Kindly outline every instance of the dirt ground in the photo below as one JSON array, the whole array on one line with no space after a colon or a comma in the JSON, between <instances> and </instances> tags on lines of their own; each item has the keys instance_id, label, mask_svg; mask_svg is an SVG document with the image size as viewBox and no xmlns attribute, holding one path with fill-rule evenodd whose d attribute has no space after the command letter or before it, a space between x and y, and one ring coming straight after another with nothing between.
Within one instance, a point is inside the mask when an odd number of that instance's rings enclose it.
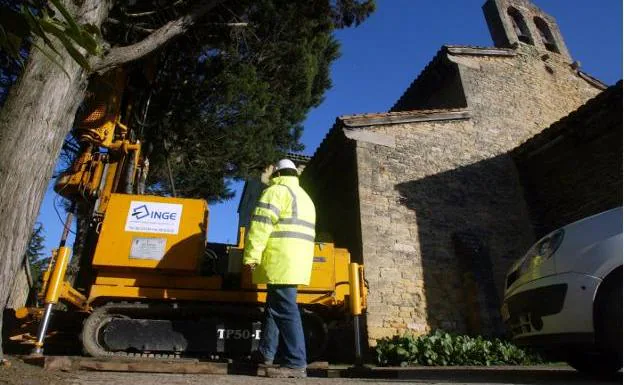
<instances>
[{"instance_id":1,"label":"dirt ground","mask_svg":"<svg viewBox=\"0 0 624 385\"><path fill-rule=\"evenodd\" d=\"M203 384L220 385L239 385L252 384L256 385L305 384L329 384L333 380L328 378L284 379L279 380L261 377L241 375L207 375L185 374L141 373L111 372L74 371L65 372L61 371L48 371L36 366L25 363L15 358L9 357L9 366L0 366L0 385L154 385L158 384L177 385L199 385ZM356 380L339 379L339 383L360 383Z\"/></svg>"},{"instance_id":2,"label":"dirt ground","mask_svg":"<svg viewBox=\"0 0 624 385\"><path fill-rule=\"evenodd\" d=\"M5 365L0 364L0 385L62 385L66 384L66 373L60 372L45 371L38 367L26 364L19 360L7 356L9 362Z\"/></svg>"},{"instance_id":3,"label":"dirt ground","mask_svg":"<svg viewBox=\"0 0 624 385\"><path fill-rule=\"evenodd\" d=\"M580 374L568 367L491 367L487 368L467 367L425 368L379 368L374 371L384 378L331 378L311 377L304 379L274 379L245 375L182 374L141 373L90 371L48 371L36 366L25 363L9 356L9 366L0 366L0 385L166 385L199 385L203 384L218 385L280 385L291 384L314 385L350 385L362 383L380 385L412 384L501 385L600 385L622 384L622 373L603 379L592 378ZM382 373L394 375L388 378Z\"/></svg>"}]
</instances>

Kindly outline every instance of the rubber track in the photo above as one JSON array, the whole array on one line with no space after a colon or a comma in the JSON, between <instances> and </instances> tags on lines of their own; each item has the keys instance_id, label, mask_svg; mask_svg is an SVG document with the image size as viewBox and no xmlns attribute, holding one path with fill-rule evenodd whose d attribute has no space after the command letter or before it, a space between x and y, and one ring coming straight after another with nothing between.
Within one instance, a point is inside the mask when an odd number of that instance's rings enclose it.
<instances>
[{"instance_id":1,"label":"rubber track","mask_svg":"<svg viewBox=\"0 0 624 385\"><path fill-rule=\"evenodd\" d=\"M113 352L101 350L96 354L85 347L85 338L89 336L93 345L100 347L99 343L95 339L98 332L94 329L102 324L98 324L90 323L89 320L104 312L113 315L125 315L129 312L135 311L144 315L149 314L154 315L167 313L159 312L159 308L165 311L174 311L178 312L183 309L183 314L194 309L200 310L204 312L212 308L229 308L228 310L235 310L234 313L238 311L249 316L251 309L260 312L259 308L237 305L209 305L205 304L199 305L179 305L174 303L154 304L139 302L130 303L122 300L122 302L110 302L95 309L91 315L85 320L82 331L80 335L83 345L84 353L94 357L115 357L138 358L163 359L183 359L193 358L193 356L184 356L180 353L143 353ZM218 359L218 355L207 355L212 359Z\"/></svg>"}]
</instances>

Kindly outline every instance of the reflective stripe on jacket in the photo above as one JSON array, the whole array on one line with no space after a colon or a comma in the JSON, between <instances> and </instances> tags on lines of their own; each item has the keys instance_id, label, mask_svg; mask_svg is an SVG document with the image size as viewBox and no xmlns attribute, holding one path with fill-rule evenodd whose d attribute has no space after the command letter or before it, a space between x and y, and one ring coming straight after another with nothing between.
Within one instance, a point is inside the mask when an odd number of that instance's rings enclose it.
<instances>
[{"instance_id":1,"label":"reflective stripe on jacket","mask_svg":"<svg viewBox=\"0 0 624 385\"><path fill-rule=\"evenodd\" d=\"M254 263L258 265L253 273L253 282L257 284L267 283L276 284L309 284L313 260L316 216L314 204L305 191L300 187L298 178L293 176L281 176L272 179L269 187L263 191L251 218L250 225L245 244L243 264L250 264Z\"/></svg>"}]
</instances>

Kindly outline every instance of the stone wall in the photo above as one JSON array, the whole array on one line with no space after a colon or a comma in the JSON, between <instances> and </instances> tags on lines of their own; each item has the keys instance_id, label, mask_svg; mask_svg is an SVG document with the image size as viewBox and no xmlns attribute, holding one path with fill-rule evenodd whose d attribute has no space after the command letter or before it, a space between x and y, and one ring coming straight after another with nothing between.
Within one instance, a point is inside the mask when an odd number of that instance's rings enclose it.
<instances>
[{"instance_id":1,"label":"stone wall","mask_svg":"<svg viewBox=\"0 0 624 385\"><path fill-rule=\"evenodd\" d=\"M314 157L301 175L301 185L309 194L315 205L317 215L316 226L316 242L333 242L335 247L348 249L352 260L361 263L362 259L362 253L357 182L357 174L354 142L345 138L341 131L337 128L332 130L319 149L320 156Z\"/></svg>"},{"instance_id":2,"label":"stone wall","mask_svg":"<svg viewBox=\"0 0 624 385\"><path fill-rule=\"evenodd\" d=\"M461 80L457 65L447 60L445 53L446 49L443 48L406 90L399 100L395 104L390 111L407 111L420 109L441 108L461 108L466 107L466 100L461 83Z\"/></svg>"},{"instance_id":3,"label":"stone wall","mask_svg":"<svg viewBox=\"0 0 624 385\"><path fill-rule=\"evenodd\" d=\"M358 174L364 262L370 287L367 321L370 344L377 338L410 331L424 333L437 328L461 332L498 334L501 330L498 318L498 306L489 259L516 256L521 246L532 240L520 187L513 164L507 156L488 158L473 150L476 128L472 120L417 123L376 127L371 130L395 136L396 148L361 142L357 143ZM480 242L481 254L487 257L477 270L460 262L457 256L458 241L467 236Z\"/></svg>"},{"instance_id":4,"label":"stone wall","mask_svg":"<svg viewBox=\"0 0 624 385\"><path fill-rule=\"evenodd\" d=\"M602 91L598 86L582 78L574 68L560 55L552 54L544 60L541 53L532 46L520 43L514 57L450 55L449 59L458 63L469 108L476 128L474 137L474 148L468 150L481 155L483 159L495 157L506 153L575 110ZM502 293L504 277L511 260L495 259L493 265L498 292ZM518 255L511 255L512 260Z\"/></svg>"},{"instance_id":5,"label":"stone wall","mask_svg":"<svg viewBox=\"0 0 624 385\"><path fill-rule=\"evenodd\" d=\"M458 63L468 107L472 112L475 125L481 127L480 141L483 147L490 148L490 152L498 154L515 147L578 108L588 100L600 93L605 87L600 88L581 77L576 69L566 61L563 56L551 53L546 59L543 53L532 46L521 43L511 56L450 54L448 59Z\"/></svg>"},{"instance_id":6,"label":"stone wall","mask_svg":"<svg viewBox=\"0 0 624 385\"><path fill-rule=\"evenodd\" d=\"M537 136L515 149L512 153L520 174L536 235L540 237L564 225L594 214L622 205L622 83L619 82L564 119L556 123Z\"/></svg>"},{"instance_id":7,"label":"stone wall","mask_svg":"<svg viewBox=\"0 0 624 385\"><path fill-rule=\"evenodd\" d=\"M498 334L503 332L498 310L508 267L534 242L535 235L517 169L509 152L575 110L606 88L602 83L581 72L563 48L560 54L547 50L539 40L533 45L515 41L496 47L444 46L387 114L369 114L339 118L304 173L317 207L320 227L334 236L338 247L348 247L355 259L364 261L370 290L367 317L368 344L374 345L376 339L406 332L425 333L437 328L476 334ZM536 16L551 23L552 30L560 37L555 21L525 0L492 0L494 5L506 13L510 4L532 18ZM597 142L591 151L606 143ZM535 162L525 170L540 166Z\"/></svg>"},{"instance_id":8,"label":"stone wall","mask_svg":"<svg viewBox=\"0 0 624 385\"><path fill-rule=\"evenodd\" d=\"M546 58L532 46L522 44L516 49L500 54L480 54L477 48L469 54L448 51L448 59L457 65L471 118L465 121L450 121L376 125L365 130L394 137L396 147L357 141L358 184L364 261L370 286L368 325L369 343L380 337L411 331L424 333L437 328L470 333L499 334L503 329L498 315L505 274L511 264L535 239L515 165L506 153L577 108L601 90L583 78L566 61L554 54ZM418 96L419 91L412 88L411 93ZM404 97L401 104L411 104ZM455 83L444 83L455 88Z\"/></svg>"}]
</instances>

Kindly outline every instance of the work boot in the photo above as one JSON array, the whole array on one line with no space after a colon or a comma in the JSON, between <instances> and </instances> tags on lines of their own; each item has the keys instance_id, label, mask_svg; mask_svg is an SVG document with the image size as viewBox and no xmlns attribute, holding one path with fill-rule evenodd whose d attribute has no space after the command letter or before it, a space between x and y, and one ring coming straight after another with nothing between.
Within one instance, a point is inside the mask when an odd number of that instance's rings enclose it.
<instances>
[{"instance_id":1,"label":"work boot","mask_svg":"<svg viewBox=\"0 0 624 385\"><path fill-rule=\"evenodd\" d=\"M268 367L266 370L266 376L272 378L303 378L307 377L306 368L299 368L277 367Z\"/></svg>"},{"instance_id":2,"label":"work boot","mask_svg":"<svg viewBox=\"0 0 624 385\"><path fill-rule=\"evenodd\" d=\"M273 361L274 360L265 358L263 354L260 351L256 350L252 352L251 357L251 362L260 365L264 365L269 366L273 365Z\"/></svg>"}]
</instances>

